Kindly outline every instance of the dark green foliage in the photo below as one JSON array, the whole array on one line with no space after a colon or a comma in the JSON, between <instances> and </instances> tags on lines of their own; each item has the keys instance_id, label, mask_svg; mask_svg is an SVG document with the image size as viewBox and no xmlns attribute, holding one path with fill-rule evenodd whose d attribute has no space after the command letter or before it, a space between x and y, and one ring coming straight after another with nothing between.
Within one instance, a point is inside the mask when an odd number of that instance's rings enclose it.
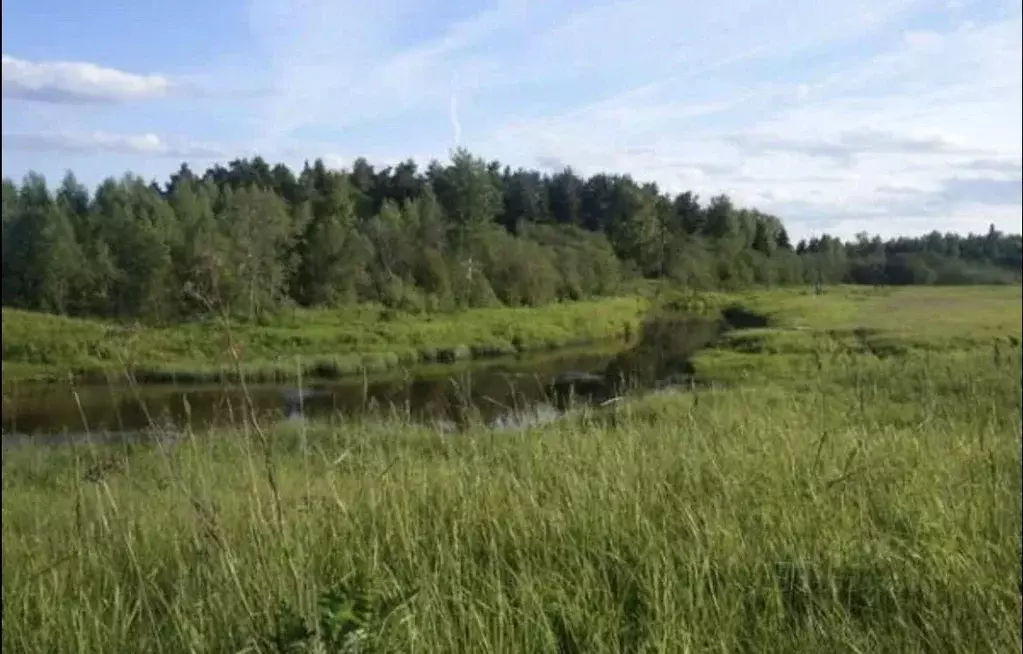
<instances>
[{"instance_id":1,"label":"dark green foliage","mask_svg":"<svg viewBox=\"0 0 1023 654\"><path fill-rule=\"evenodd\" d=\"M845 282L859 284L886 285L936 284L943 285L986 284L1020 284L1023 262L1023 236L1001 233L992 225L985 234L972 234L965 236L935 232L916 238L902 237L886 241L861 233L854 242L843 244L827 235L798 244L796 251L808 262L808 281L819 270L823 282Z\"/></svg>"},{"instance_id":2,"label":"dark green foliage","mask_svg":"<svg viewBox=\"0 0 1023 654\"><path fill-rule=\"evenodd\" d=\"M281 653L316 652L322 651L343 652L377 651L380 646L377 642L389 619L412 599L415 593L405 595L372 593L366 591L367 580L357 577L321 593L317 602L317 618L312 625L287 604L282 604L278 612L276 630L271 639L274 650Z\"/></svg>"},{"instance_id":3,"label":"dark green foliage","mask_svg":"<svg viewBox=\"0 0 1023 654\"><path fill-rule=\"evenodd\" d=\"M300 204L293 220L297 223L295 227L303 231L297 248L298 272L292 291L298 300L305 305L330 306L353 300L363 279L368 256L365 240L358 230L357 206L361 198L353 184L344 176L326 172L318 164L310 193L312 202Z\"/></svg>"},{"instance_id":4,"label":"dark green foliage","mask_svg":"<svg viewBox=\"0 0 1023 654\"><path fill-rule=\"evenodd\" d=\"M3 305L52 313L165 323L226 311L250 320L293 304L312 307L372 302L396 310L418 312L493 305L528 306L613 294L640 278L659 278L694 289L723 289L792 284L1003 284L1021 281L1021 237L991 230L982 235L934 234L886 241L863 234L848 244L826 234L794 247L780 219L717 195L703 207L693 191L672 196L626 175L598 174L586 179L567 168L554 174L506 168L458 149L447 165L432 161L423 172L410 160L379 170L362 158L348 170L329 170L320 159L298 173L258 158L217 165L198 176L184 164L162 187L133 176L106 180L92 195L69 173L53 193L40 175L28 174L20 185L3 180Z\"/></svg>"}]
</instances>

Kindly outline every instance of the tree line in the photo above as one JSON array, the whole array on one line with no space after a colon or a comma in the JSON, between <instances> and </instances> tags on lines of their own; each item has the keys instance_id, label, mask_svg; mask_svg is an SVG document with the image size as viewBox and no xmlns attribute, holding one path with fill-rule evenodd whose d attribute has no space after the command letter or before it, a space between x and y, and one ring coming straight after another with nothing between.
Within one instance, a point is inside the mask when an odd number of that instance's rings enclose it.
<instances>
[{"instance_id":1,"label":"tree line","mask_svg":"<svg viewBox=\"0 0 1023 654\"><path fill-rule=\"evenodd\" d=\"M20 184L3 179L2 305L69 315L97 316L162 323L191 318L218 309L253 319L286 306L324 307L370 302L405 311L436 311L493 305L524 306L612 294L637 278L656 278L702 290L810 283L913 284L1018 283L1021 278L1021 237L991 230L982 235L932 234L884 241L864 234L849 243L826 235L793 245L779 217L736 205L727 195L716 195L703 204L694 192L671 195L627 175L597 174L585 179L569 169L553 174L505 167L458 149L446 165L433 161L422 171L412 159L380 170L361 158L346 170L329 170L321 160L306 164L298 175L283 164L271 165L259 157L214 166L198 176L184 164L162 186L133 175L106 180L91 194L69 171L55 191L36 173L28 173Z\"/></svg>"}]
</instances>

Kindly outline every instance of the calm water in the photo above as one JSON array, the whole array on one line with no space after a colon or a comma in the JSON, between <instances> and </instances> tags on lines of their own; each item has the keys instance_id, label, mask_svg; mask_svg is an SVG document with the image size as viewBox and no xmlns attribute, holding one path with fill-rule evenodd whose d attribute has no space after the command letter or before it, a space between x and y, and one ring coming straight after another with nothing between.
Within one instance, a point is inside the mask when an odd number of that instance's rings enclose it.
<instances>
[{"instance_id":1,"label":"calm water","mask_svg":"<svg viewBox=\"0 0 1023 654\"><path fill-rule=\"evenodd\" d=\"M688 356L711 341L717 333L715 323L689 321L646 326L634 347L618 352L574 352L538 359L512 359L417 377L413 370L401 377L322 383L313 382L303 385L249 385L248 394L259 416L268 419L340 419L363 415L395 413L413 420L455 427L471 412L494 426L517 422L525 413L534 420L556 417L567 402L603 401L620 391L618 381L639 389L657 386L691 373ZM27 384L4 390L2 428L6 447L31 437L43 440L64 440L86 434L133 434L155 427L179 429L189 426L196 430L239 423L240 412L245 410L245 397L239 385L146 385L135 388L113 385L80 386Z\"/></svg>"}]
</instances>

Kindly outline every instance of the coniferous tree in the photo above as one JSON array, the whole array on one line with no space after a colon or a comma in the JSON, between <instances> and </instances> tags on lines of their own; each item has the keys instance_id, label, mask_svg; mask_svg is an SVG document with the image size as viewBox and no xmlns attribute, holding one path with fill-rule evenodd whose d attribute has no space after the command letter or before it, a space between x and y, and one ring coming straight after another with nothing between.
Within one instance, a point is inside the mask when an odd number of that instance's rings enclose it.
<instances>
[{"instance_id":1,"label":"coniferous tree","mask_svg":"<svg viewBox=\"0 0 1023 654\"><path fill-rule=\"evenodd\" d=\"M368 301L412 311L495 304L530 305L615 293L630 276L640 275L705 289L798 283L927 284L1020 283L1023 272L1023 237L990 228L979 234L931 234L885 240L863 233L847 243L825 234L800 241L795 248L780 218L717 195L704 208L694 192L667 195L654 184L637 182L627 175L597 174L584 179L568 167L554 174L503 167L457 149L448 163L430 162L423 172L412 160L378 168L360 158L347 170L330 170L321 159L305 165L298 175L282 164L240 158L198 174L182 164L163 186L130 175L105 181L91 194L69 173L52 193L41 176L29 174L19 183L3 180L3 304L10 307L153 322L192 318L214 308L252 319L286 305L327 306Z\"/></svg>"}]
</instances>

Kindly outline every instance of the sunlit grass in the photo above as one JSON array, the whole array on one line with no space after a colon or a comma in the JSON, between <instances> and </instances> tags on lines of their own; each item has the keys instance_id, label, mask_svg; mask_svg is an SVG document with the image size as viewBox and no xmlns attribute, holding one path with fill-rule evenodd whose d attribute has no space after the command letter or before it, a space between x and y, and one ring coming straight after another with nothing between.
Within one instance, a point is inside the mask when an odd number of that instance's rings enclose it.
<instances>
[{"instance_id":1,"label":"sunlit grass","mask_svg":"<svg viewBox=\"0 0 1023 654\"><path fill-rule=\"evenodd\" d=\"M654 300L644 297L607 299L530 308L477 309L450 314L412 315L365 307L336 310L288 310L259 324L234 324L230 340L219 322L190 323L162 329L123 326L101 321L72 319L3 309L4 382L29 379L64 379L70 372L98 378L119 377L129 367L138 382L206 382L232 375L240 356L245 374L253 380L271 381L296 375L334 378L434 363L442 364L549 350L628 337ZM740 304L770 317L779 331L808 330L812 340L824 337L877 346L877 350L973 348L1023 335L1023 295L1018 287L900 288L835 287L818 296L805 289L776 289L752 292L683 294L674 304L690 312L712 315L729 305ZM776 334L771 339L800 337Z\"/></svg>"},{"instance_id":2,"label":"sunlit grass","mask_svg":"<svg viewBox=\"0 0 1023 654\"><path fill-rule=\"evenodd\" d=\"M860 367L879 367L897 376L907 360L921 360L923 365L956 368L964 358L989 361L996 366L1018 353L1023 332L1023 294L1018 287L931 288L927 287L880 289L856 287L835 287L818 296L808 292L772 291L731 295L730 299L770 318L770 327L734 331L724 336L716 346L697 354L696 368L703 377L722 381L749 380L802 380L826 362L833 367L846 368L852 360ZM893 357L897 361L882 362Z\"/></svg>"},{"instance_id":3,"label":"sunlit grass","mask_svg":"<svg viewBox=\"0 0 1023 654\"><path fill-rule=\"evenodd\" d=\"M824 289L823 294L785 289L740 293L731 296L752 308L769 313L783 326L836 330L861 328L950 338L967 336L975 338L1013 334L1019 335L1023 328L1023 290L1018 286L966 287L891 287L883 288L838 286Z\"/></svg>"},{"instance_id":4,"label":"sunlit grass","mask_svg":"<svg viewBox=\"0 0 1023 654\"><path fill-rule=\"evenodd\" d=\"M369 652L1019 652L1021 636L1021 362L1013 300L943 324L945 338L929 340L922 310L906 310L900 335L866 309L859 320L834 296L790 299L747 297L758 310L773 307L774 327L738 333L697 359L698 368L733 382L731 389L660 395L571 415L561 422L522 431L495 432L479 427L452 436L402 422L351 422L335 427L285 425L190 435L161 445L25 447L3 453L3 650L23 652L205 652L282 651L303 641L310 651L335 651L361 633ZM856 326L900 345L883 353L862 344ZM808 302L831 303L834 323L815 316ZM817 325L803 332L791 330L798 316Z\"/></svg>"},{"instance_id":5,"label":"sunlit grass","mask_svg":"<svg viewBox=\"0 0 1023 654\"><path fill-rule=\"evenodd\" d=\"M401 366L453 362L554 349L621 338L641 319L650 302L641 298L611 298L533 308L495 308L434 315L403 314L366 307L330 311L298 309L281 313L262 324L234 324L229 339L221 322L213 321L162 328L130 327L94 320L64 318L8 309L3 310L4 380L65 377L69 372L119 375L127 366L139 381L206 381L234 371L238 355L248 376L257 379L272 379L294 375L297 367L310 376L335 377L388 370Z\"/></svg>"}]
</instances>

